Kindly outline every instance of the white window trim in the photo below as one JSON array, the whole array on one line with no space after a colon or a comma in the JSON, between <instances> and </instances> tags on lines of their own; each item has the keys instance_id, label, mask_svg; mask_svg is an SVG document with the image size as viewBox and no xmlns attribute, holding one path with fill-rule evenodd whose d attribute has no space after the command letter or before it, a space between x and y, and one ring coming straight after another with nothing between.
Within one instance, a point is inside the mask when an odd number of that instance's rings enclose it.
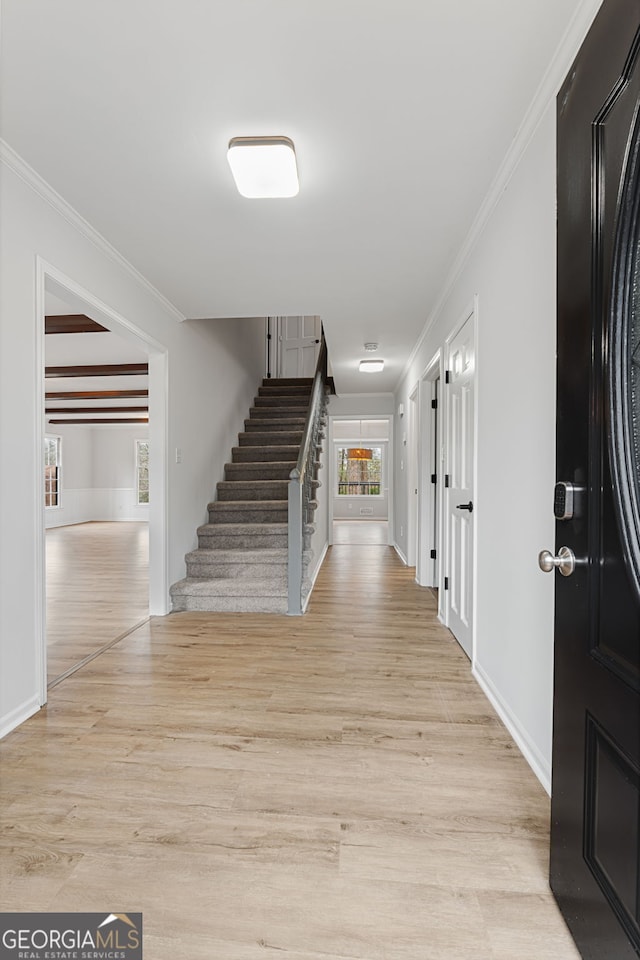
<instances>
[{"instance_id":1,"label":"white window trim","mask_svg":"<svg viewBox=\"0 0 640 960\"><path fill-rule=\"evenodd\" d=\"M56 466L58 467L57 502L55 505L46 505L46 487L44 491L44 497L45 499L44 508L46 512L60 510L62 506L62 436L57 434L49 433L45 433L44 440L56 440L58 445L58 454ZM44 479L44 471L43 473L43 481Z\"/></svg>"},{"instance_id":2,"label":"white window trim","mask_svg":"<svg viewBox=\"0 0 640 960\"><path fill-rule=\"evenodd\" d=\"M389 438L379 439L367 438L347 439L341 438L333 441L334 447L334 456L333 497L342 501L348 501L361 502L369 500L376 501L385 497L387 489L386 485L387 465L389 453ZM381 451L381 469L380 494L339 494L338 465L338 450L345 447L379 447Z\"/></svg>"},{"instance_id":3,"label":"white window trim","mask_svg":"<svg viewBox=\"0 0 640 960\"><path fill-rule=\"evenodd\" d=\"M139 475L139 445L143 443L149 444L149 438L137 438L134 442L134 466L135 478L136 506L139 507L148 508L150 503L150 487L148 491L149 500L145 502L140 502Z\"/></svg>"}]
</instances>

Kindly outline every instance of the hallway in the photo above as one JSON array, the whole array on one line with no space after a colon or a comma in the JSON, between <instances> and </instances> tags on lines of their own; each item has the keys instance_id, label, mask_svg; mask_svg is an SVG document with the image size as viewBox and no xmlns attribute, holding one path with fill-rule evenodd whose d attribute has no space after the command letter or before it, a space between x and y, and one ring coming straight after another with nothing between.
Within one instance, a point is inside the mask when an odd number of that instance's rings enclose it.
<instances>
[{"instance_id":1,"label":"hallway","mask_svg":"<svg viewBox=\"0 0 640 960\"><path fill-rule=\"evenodd\" d=\"M574 960L578 957L547 885L548 798L472 678L463 652L436 620L432 593L419 589L390 546L338 544L329 551L306 617L183 613L151 620L51 691L49 706L0 743L2 830L1 901L5 910L143 911L145 955L154 960Z\"/></svg>"}]
</instances>

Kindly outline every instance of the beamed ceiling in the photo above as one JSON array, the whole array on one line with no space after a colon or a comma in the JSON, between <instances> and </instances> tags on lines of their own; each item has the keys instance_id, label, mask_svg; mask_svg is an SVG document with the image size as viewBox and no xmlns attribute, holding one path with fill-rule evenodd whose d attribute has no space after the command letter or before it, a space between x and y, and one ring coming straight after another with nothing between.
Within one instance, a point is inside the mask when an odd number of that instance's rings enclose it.
<instances>
[{"instance_id":1,"label":"beamed ceiling","mask_svg":"<svg viewBox=\"0 0 640 960\"><path fill-rule=\"evenodd\" d=\"M45 323L45 418L49 429L61 424L89 425L110 424L136 424L148 422L148 365L146 355L124 340L83 314L65 312L70 308L51 294L47 292Z\"/></svg>"}]
</instances>

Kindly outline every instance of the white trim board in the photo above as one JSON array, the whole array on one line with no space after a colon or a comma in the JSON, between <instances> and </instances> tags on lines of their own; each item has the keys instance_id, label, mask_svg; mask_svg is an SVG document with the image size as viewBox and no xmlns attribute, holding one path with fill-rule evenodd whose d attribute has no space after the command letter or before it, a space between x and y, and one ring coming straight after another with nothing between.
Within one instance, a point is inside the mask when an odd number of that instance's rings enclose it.
<instances>
[{"instance_id":1,"label":"white trim board","mask_svg":"<svg viewBox=\"0 0 640 960\"><path fill-rule=\"evenodd\" d=\"M302 613L305 613L307 608L318 576L329 548L329 543L327 542L324 546L322 553L311 578L311 585L308 593L305 599L302 609Z\"/></svg>"},{"instance_id":2,"label":"white trim board","mask_svg":"<svg viewBox=\"0 0 640 960\"><path fill-rule=\"evenodd\" d=\"M408 373L431 328L439 316L457 280L517 168L548 107L555 97L563 82L569 68L576 56L602 3L602 0L582 0L562 38L527 110L518 131L503 160L482 203L458 254L446 276L442 289L417 341L406 362L396 384L396 390Z\"/></svg>"},{"instance_id":3,"label":"white trim board","mask_svg":"<svg viewBox=\"0 0 640 960\"><path fill-rule=\"evenodd\" d=\"M0 740L38 712L41 708L38 694L31 698L0 719Z\"/></svg>"},{"instance_id":4,"label":"white trim board","mask_svg":"<svg viewBox=\"0 0 640 960\"><path fill-rule=\"evenodd\" d=\"M139 271L101 234L28 164L22 158L6 141L0 139L0 160L8 167L39 196L48 203L68 222L103 253L124 270L148 293L156 299L169 314L179 323L187 318Z\"/></svg>"},{"instance_id":5,"label":"white trim board","mask_svg":"<svg viewBox=\"0 0 640 960\"><path fill-rule=\"evenodd\" d=\"M396 542L392 545L394 549L400 559L405 566L408 566L407 560L401 549Z\"/></svg>"},{"instance_id":6,"label":"white trim board","mask_svg":"<svg viewBox=\"0 0 640 960\"><path fill-rule=\"evenodd\" d=\"M551 768L537 747L530 738L509 706L502 698L489 678L477 661L472 668L472 674L480 686L523 755L525 759L549 796L551 796Z\"/></svg>"}]
</instances>

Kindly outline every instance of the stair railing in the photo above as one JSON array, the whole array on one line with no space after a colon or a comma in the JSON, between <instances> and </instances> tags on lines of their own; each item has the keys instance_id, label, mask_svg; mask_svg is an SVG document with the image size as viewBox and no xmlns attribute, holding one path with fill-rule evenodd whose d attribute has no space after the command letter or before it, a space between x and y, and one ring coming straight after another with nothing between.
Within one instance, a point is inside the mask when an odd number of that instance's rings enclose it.
<instances>
[{"instance_id":1,"label":"stair railing","mask_svg":"<svg viewBox=\"0 0 640 960\"><path fill-rule=\"evenodd\" d=\"M327 350L324 334L321 335L321 345L314 377L308 411L296 466L291 471L288 486L288 615L301 615L303 611L303 563L305 528L312 521L313 513L312 509L314 469L318 446L321 441L322 420L326 404L325 384L327 380Z\"/></svg>"}]
</instances>

